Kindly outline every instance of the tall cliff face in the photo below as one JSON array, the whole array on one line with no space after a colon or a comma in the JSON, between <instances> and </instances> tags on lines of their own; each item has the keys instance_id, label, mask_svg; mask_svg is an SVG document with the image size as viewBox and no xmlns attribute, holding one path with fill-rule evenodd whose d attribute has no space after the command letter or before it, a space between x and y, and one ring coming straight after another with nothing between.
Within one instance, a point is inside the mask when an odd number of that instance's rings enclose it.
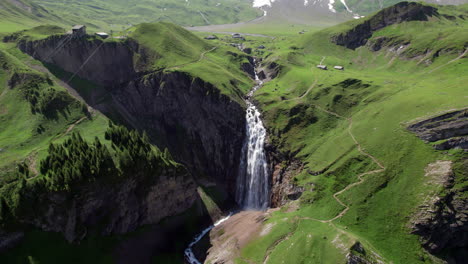
<instances>
[{"instance_id":1,"label":"tall cliff face","mask_svg":"<svg viewBox=\"0 0 468 264\"><path fill-rule=\"evenodd\" d=\"M75 73L80 77L104 86L111 86L130 81L137 75L134 63L134 51L130 42L104 42L98 39L94 39L90 40L82 38L73 38L72 35L55 35L43 40L33 41L20 41L18 45L19 49L26 53L43 62L53 64L70 73ZM134 45L137 49L139 45Z\"/></svg>"},{"instance_id":2,"label":"tall cliff face","mask_svg":"<svg viewBox=\"0 0 468 264\"><path fill-rule=\"evenodd\" d=\"M187 166L190 172L197 176L210 178L226 186L229 191L234 191L241 148L245 132L245 111L242 105L228 96L221 94L218 88L200 79L181 72L161 73L148 73L144 67L157 57L132 39L121 42L103 42L97 39L89 39L69 38L65 36L52 36L46 39L37 41L20 41L18 45L22 51L41 61L53 64L69 72L77 72L78 76L104 86L110 94L117 113L109 111L108 105L92 105L98 109L113 116L118 115L125 118L127 122L135 128L146 131L157 145L163 148L167 147L176 160Z\"/></svg>"},{"instance_id":3,"label":"tall cliff face","mask_svg":"<svg viewBox=\"0 0 468 264\"><path fill-rule=\"evenodd\" d=\"M63 233L67 241L80 241L90 232L99 227L98 232L103 235L128 233L143 225L156 224L164 218L180 214L192 207L199 198L196 184L186 170L176 171L171 169L163 172L161 176L157 178L139 175L113 183L93 183L82 186L74 194L59 192L46 193L37 200L38 206L28 216L20 220L24 224L35 226L42 230Z\"/></svg>"},{"instance_id":4,"label":"tall cliff face","mask_svg":"<svg viewBox=\"0 0 468 264\"><path fill-rule=\"evenodd\" d=\"M175 155L177 160L185 164L193 174L200 176L207 176L225 185L229 191L234 191L240 155L245 129L245 116L243 106L220 92L216 87L197 78L181 72L173 72L169 73L156 73L148 75L141 79L137 79L117 89L111 91L114 103L118 106L118 111L131 123L141 129L146 130L159 146L166 147Z\"/></svg>"}]
</instances>

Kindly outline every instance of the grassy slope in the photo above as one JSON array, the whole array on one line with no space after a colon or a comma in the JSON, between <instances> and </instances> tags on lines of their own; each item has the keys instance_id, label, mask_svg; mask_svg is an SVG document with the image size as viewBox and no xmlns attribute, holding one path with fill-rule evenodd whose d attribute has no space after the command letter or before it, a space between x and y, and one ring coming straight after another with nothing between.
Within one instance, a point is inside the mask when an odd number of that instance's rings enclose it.
<instances>
[{"instance_id":1,"label":"grassy slope","mask_svg":"<svg viewBox=\"0 0 468 264\"><path fill-rule=\"evenodd\" d=\"M27 0L22 0L23 5L15 5L11 0L5 0L0 3L0 33L9 32L13 32L27 28L29 28L40 23L44 23L53 21L56 22L61 22L59 18L53 16L39 6L32 4Z\"/></svg>"},{"instance_id":2,"label":"grassy slope","mask_svg":"<svg viewBox=\"0 0 468 264\"><path fill-rule=\"evenodd\" d=\"M278 45L268 60L278 60L284 67L279 77L268 83L257 92L256 98L260 103L273 140L285 151L298 152L297 156L307 165L301 175L296 176L295 181L310 190L314 183L313 192L307 192L303 195L300 209L293 213L278 212L271 221L276 224L271 233L247 246L243 252L242 259L262 260L269 246L290 231L281 228L281 221L298 219L300 225L291 238L282 242L271 251L271 264L298 256L312 263L336 263L331 259L323 261L320 248L341 247L337 240L342 240L344 249L348 249L354 240L358 240L388 261L396 263L409 263L432 262L420 248L417 237L409 234L408 221L415 209L435 187L429 185L424 177L424 169L427 164L438 159L453 159L458 155L450 156L434 150L405 129L405 123L420 117L467 106L467 78L468 64L462 59L446 64L461 54L468 41L466 35L458 33L467 30L468 23L460 19L453 21L443 18L425 22L414 22L391 26L373 35L394 37L396 47L404 40L412 42L399 59L385 50L375 53L364 46L354 51L330 44L329 35L339 32L360 21L355 21L303 37L296 45L304 49L291 49L290 44ZM326 113L314 105L353 119L351 131L366 152L376 157L386 168L385 172L366 175L363 183L342 194L340 199L351 206L347 214L334 222L335 226L329 231L330 226L307 218L330 219L339 213L344 208L332 198L332 194L344 188L347 184L357 181L356 176L360 173L375 169L376 165L357 151L352 139L346 130L349 125L348 121ZM418 64L427 48L432 55L441 48L440 56L430 65ZM324 65L345 65L346 71L322 71L315 68L325 55ZM305 234L318 237L327 232L332 239L317 239L309 251L302 248L311 241ZM465 6L459 8L445 7L440 9L440 13L457 14L466 10ZM352 85L342 84L345 79L357 79L362 81ZM317 176L310 175L307 171L319 171L325 168L329 169ZM309 93L300 99L311 86Z\"/></svg>"},{"instance_id":3,"label":"grassy slope","mask_svg":"<svg viewBox=\"0 0 468 264\"><path fill-rule=\"evenodd\" d=\"M152 65L147 65L147 69L156 70L163 69L167 72L172 71L181 71L202 79L215 85L223 93L230 96L235 100L242 102L242 95L246 93L252 84L252 82L245 73L241 71L240 64L247 61L245 56L237 56L228 54L237 54L240 52L233 47L220 45L220 43L209 43L192 33L182 28L171 23L163 22L149 24L147 23L139 25L131 29L129 37L135 40L145 47L150 49L153 54Z\"/></svg>"}]
</instances>

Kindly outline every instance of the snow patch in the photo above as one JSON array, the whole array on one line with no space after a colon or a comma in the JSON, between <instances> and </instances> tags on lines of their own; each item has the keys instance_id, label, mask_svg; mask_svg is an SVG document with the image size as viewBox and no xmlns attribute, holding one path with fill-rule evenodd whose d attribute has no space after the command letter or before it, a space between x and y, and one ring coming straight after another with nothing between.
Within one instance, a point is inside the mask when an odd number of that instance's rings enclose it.
<instances>
[{"instance_id":1,"label":"snow patch","mask_svg":"<svg viewBox=\"0 0 468 264\"><path fill-rule=\"evenodd\" d=\"M334 4L335 0L329 0L328 7L331 12L336 13L336 10L334 8Z\"/></svg>"},{"instance_id":2,"label":"snow patch","mask_svg":"<svg viewBox=\"0 0 468 264\"><path fill-rule=\"evenodd\" d=\"M258 7L269 6L271 7L273 2L276 0L254 0L253 3L253 7Z\"/></svg>"},{"instance_id":3,"label":"snow patch","mask_svg":"<svg viewBox=\"0 0 468 264\"><path fill-rule=\"evenodd\" d=\"M349 8L347 5L345 0L340 0L340 2L344 5L346 9L349 13L353 13Z\"/></svg>"},{"instance_id":4,"label":"snow patch","mask_svg":"<svg viewBox=\"0 0 468 264\"><path fill-rule=\"evenodd\" d=\"M304 0L304 6L307 6L309 2L308 0Z\"/></svg>"}]
</instances>

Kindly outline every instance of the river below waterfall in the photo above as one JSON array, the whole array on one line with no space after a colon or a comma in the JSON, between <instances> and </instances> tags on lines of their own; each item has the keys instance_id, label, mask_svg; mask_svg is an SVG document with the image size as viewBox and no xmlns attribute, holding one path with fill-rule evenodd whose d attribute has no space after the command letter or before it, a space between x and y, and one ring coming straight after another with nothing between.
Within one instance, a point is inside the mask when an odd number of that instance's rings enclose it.
<instances>
[{"instance_id":1,"label":"river below waterfall","mask_svg":"<svg viewBox=\"0 0 468 264\"><path fill-rule=\"evenodd\" d=\"M247 95L246 100L247 107L246 114L246 135L242 149L239 167L239 172L236 185L236 201L242 210L266 210L269 205L269 188L268 166L264 146L266 135L266 130L261 119L261 115L257 108L252 101L253 94L264 84L258 77L255 69L255 78L256 84ZM231 217L232 213L205 229L195 237L184 252L186 260L189 264L202 264L196 257L193 251L193 246L197 244L200 240L216 226L226 221Z\"/></svg>"}]
</instances>

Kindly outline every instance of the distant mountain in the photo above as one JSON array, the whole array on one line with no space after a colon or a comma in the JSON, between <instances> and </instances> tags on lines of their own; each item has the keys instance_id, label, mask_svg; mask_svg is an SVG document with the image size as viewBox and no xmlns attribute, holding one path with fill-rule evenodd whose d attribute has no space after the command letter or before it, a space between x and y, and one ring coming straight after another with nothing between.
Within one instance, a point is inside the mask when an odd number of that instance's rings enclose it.
<instances>
[{"instance_id":1,"label":"distant mountain","mask_svg":"<svg viewBox=\"0 0 468 264\"><path fill-rule=\"evenodd\" d=\"M307 24L321 22L327 22L331 21L336 22L347 20L351 18L358 18L375 12L381 9L403 1L397 0L254 0L253 6L262 10L266 19L273 21L281 20L285 20L292 23L300 23ZM428 0L424 2L439 4L459 4L468 3L468 0Z\"/></svg>"},{"instance_id":2,"label":"distant mountain","mask_svg":"<svg viewBox=\"0 0 468 264\"><path fill-rule=\"evenodd\" d=\"M64 0L60 1L52 0L31 0L35 3L62 17L80 17L86 19L81 23L85 24L90 22L96 24L102 21L106 23L115 29L130 24L136 24L146 22L169 21L183 26L234 23L253 19L262 14L258 9L253 8L251 0L141 0Z\"/></svg>"}]
</instances>

